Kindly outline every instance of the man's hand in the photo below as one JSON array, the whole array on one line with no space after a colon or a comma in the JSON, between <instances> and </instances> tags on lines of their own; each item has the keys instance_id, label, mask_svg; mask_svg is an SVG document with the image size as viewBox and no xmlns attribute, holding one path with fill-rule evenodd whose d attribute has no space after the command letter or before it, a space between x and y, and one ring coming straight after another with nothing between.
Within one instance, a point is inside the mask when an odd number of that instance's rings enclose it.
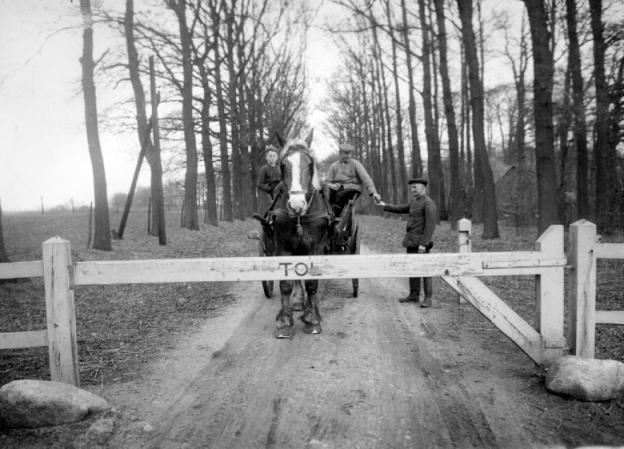
<instances>
[{"instance_id":1,"label":"man's hand","mask_svg":"<svg viewBox=\"0 0 624 449\"><path fill-rule=\"evenodd\" d=\"M426 246L422 245L418 245L418 253L426 253L426 248L427 250Z\"/></svg>"},{"instance_id":2,"label":"man's hand","mask_svg":"<svg viewBox=\"0 0 624 449\"><path fill-rule=\"evenodd\" d=\"M334 190L338 190L340 186L338 183L329 183L325 184L331 189Z\"/></svg>"},{"instance_id":3,"label":"man's hand","mask_svg":"<svg viewBox=\"0 0 624 449\"><path fill-rule=\"evenodd\" d=\"M381 195L379 193L375 193L372 195L374 199L376 202L380 202L381 200Z\"/></svg>"},{"instance_id":4,"label":"man's hand","mask_svg":"<svg viewBox=\"0 0 624 449\"><path fill-rule=\"evenodd\" d=\"M382 207L386 206L386 203L382 201L376 201L374 204L375 206Z\"/></svg>"}]
</instances>

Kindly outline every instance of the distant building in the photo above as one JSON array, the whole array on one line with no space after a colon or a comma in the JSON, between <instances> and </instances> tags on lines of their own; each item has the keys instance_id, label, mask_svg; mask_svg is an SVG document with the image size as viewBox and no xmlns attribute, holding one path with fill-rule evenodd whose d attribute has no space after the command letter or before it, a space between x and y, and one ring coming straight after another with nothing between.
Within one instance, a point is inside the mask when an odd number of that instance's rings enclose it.
<instances>
[{"instance_id":1,"label":"distant building","mask_svg":"<svg viewBox=\"0 0 624 449\"><path fill-rule=\"evenodd\" d=\"M498 215L500 219L507 220L512 224L525 226L535 224L537 213L537 183L535 171L527 167L511 166L499 180L495 184Z\"/></svg>"}]
</instances>

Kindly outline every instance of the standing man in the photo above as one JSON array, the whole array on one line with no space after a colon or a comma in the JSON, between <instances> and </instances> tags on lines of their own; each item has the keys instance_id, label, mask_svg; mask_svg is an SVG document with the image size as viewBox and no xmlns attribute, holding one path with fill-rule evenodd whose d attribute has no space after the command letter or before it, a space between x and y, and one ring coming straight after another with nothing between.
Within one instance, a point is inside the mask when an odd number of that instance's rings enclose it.
<instances>
[{"instance_id":1,"label":"standing man","mask_svg":"<svg viewBox=\"0 0 624 449\"><path fill-rule=\"evenodd\" d=\"M395 205L379 202L378 205L383 206L384 211L403 214L408 212L409 216L406 227L406 234L403 241L403 246L406 247L407 253L429 253L433 245L432 239L437 220L437 208L434 202L426 193L427 180L422 178L409 179L409 183L412 197L409 203L402 205ZM410 291L408 296L400 299L399 302L418 302L420 293L420 278L409 278ZM423 278L424 290L424 299L420 306L425 309L432 306L432 278Z\"/></svg>"},{"instance_id":2,"label":"standing man","mask_svg":"<svg viewBox=\"0 0 624 449\"><path fill-rule=\"evenodd\" d=\"M268 194L268 198L263 194L259 199L259 211L263 212L268 209L274 197L276 187L281 181L281 174L280 169L277 165L278 153L273 147L268 147L265 158L267 163L261 167L258 173L257 189Z\"/></svg>"},{"instance_id":3,"label":"standing man","mask_svg":"<svg viewBox=\"0 0 624 449\"><path fill-rule=\"evenodd\" d=\"M344 207L354 195L362 192L362 184L365 186L370 195L374 197L375 201L379 201L381 198L375 187L374 182L362 164L358 160L351 158L354 151L353 145L344 143L339 145L339 160L334 162L329 168L326 182L330 190L330 202L333 206L336 217L339 217Z\"/></svg>"}]
</instances>

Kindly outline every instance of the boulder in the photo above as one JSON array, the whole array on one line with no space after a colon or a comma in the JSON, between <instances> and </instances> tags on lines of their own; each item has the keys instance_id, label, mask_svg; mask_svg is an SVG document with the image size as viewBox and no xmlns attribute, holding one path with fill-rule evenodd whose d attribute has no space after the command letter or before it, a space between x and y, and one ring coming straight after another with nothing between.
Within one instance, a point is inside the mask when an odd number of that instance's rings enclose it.
<instances>
[{"instance_id":1,"label":"boulder","mask_svg":"<svg viewBox=\"0 0 624 449\"><path fill-rule=\"evenodd\" d=\"M0 388L0 427L27 427L32 428L80 421L90 413L101 412L110 408L105 400L94 394L74 386L60 382L35 380L18 380L6 384Z\"/></svg>"},{"instance_id":2,"label":"boulder","mask_svg":"<svg viewBox=\"0 0 624 449\"><path fill-rule=\"evenodd\" d=\"M604 360L583 358L574 356L566 356L558 359L549 367L546 376L546 388L552 392L586 401L602 401L614 399L624 393L624 364L614 360Z\"/></svg>"}]
</instances>

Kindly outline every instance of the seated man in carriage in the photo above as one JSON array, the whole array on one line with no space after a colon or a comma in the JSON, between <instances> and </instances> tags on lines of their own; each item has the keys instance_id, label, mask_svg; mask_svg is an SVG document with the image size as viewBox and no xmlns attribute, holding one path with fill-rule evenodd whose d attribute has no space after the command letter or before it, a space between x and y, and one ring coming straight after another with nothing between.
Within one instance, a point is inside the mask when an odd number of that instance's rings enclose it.
<instances>
[{"instance_id":1,"label":"seated man in carriage","mask_svg":"<svg viewBox=\"0 0 624 449\"><path fill-rule=\"evenodd\" d=\"M330 190L329 200L336 217L340 217L343 209L356 194L361 194L362 190L362 184L365 186L369 194L374 197L375 201L379 201L381 198L375 187L374 182L362 164L357 160L352 157L355 148L350 144L344 143L339 145L339 159L329 167L326 183Z\"/></svg>"}]
</instances>

